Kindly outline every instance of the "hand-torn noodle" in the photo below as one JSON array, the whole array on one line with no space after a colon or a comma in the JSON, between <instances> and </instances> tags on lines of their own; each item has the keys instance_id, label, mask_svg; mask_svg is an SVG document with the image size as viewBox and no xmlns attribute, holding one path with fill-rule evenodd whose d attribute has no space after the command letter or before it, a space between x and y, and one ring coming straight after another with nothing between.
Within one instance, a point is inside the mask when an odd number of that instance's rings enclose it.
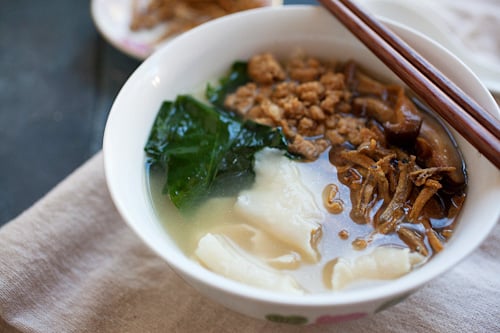
<instances>
[{"instance_id":1,"label":"hand-torn noodle","mask_svg":"<svg viewBox=\"0 0 500 333\"><path fill-rule=\"evenodd\" d=\"M252 188L239 194L235 207L236 211L249 223L269 233L300 251L310 260L317 261L319 256L315 248L321 234L321 223L324 218L322 211L315 201L312 194L304 185L298 170L291 161L278 151L265 149L256 156L255 167L256 181Z\"/></svg>"},{"instance_id":2,"label":"hand-torn noodle","mask_svg":"<svg viewBox=\"0 0 500 333\"><path fill-rule=\"evenodd\" d=\"M423 260L423 257L416 253L410 253L409 249L386 247L378 247L369 254L360 256L354 259L344 258L339 258L333 266L333 272L330 278L331 288L334 290L339 290L344 288L350 284L364 280L387 280L397 278L409 272L413 266Z\"/></svg>"},{"instance_id":3,"label":"hand-torn noodle","mask_svg":"<svg viewBox=\"0 0 500 333\"><path fill-rule=\"evenodd\" d=\"M297 294L302 294L303 290L298 285L293 277L278 270L272 268L261 262L256 258L245 252L225 236L208 233L200 239L195 254L200 261L211 270L226 277L255 286L267 289Z\"/></svg>"}]
</instances>

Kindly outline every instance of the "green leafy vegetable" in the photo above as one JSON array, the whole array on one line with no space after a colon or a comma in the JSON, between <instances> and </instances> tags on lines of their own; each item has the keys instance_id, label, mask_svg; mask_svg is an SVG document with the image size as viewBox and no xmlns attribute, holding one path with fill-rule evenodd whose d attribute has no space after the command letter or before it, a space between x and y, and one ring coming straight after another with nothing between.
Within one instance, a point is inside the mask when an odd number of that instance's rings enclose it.
<instances>
[{"instance_id":1,"label":"green leafy vegetable","mask_svg":"<svg viewBox=\"0 0 500 333\"><path fill-rule=\"evenodd\" d=\"M253 182L255 176L252 168L255 153L265 147L272 147L286 150L287 145L286 141L280 130L265 126L249 121L243 121L234 116L219 109L200 102L190 96L178 96L174 102L164 102L157 116L148 141L145 148L150 164L162 167L166 172L166 184L164 188L164 193L168 193L172 201L180 210L185 212L189 210L212 194L229 195L236 193ZM220 93L217 98L222 98ZM226 192L222 193L223 188Z\"/></svg>"},{"instance_id":2,"label":"green leafy vegetable","mask_svg":"<svg viewBox=\"0 0 500 333\"><path fill-rule=\"evenodd\" d=\"M208 85L206 92L206 96L211 103L216 107L224 109L224 103L225 97L229 94L233 92L240 86L244 85L250 81L247 71L247 62L235 62L232 66L230 71L228 75L224 77L219 80L219 85L215 87Z\"/></svg>"}]
</instances>

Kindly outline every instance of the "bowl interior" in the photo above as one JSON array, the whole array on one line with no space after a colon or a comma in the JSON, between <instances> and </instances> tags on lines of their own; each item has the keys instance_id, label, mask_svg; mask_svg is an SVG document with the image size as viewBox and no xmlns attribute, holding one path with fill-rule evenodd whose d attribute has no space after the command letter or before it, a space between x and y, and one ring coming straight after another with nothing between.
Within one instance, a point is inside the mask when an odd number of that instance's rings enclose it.
<instances>
[{"instance_id":1,"label":"bowl interior","mask_svg":"<svg viewBox=\"0 0 500 333\"><path fill-rule=\"evenodd\" d=\"M173 269L204 284L239 295L276 303L317 304L343 304L359 302L412 290L447 270L477 247L500 218L500 172L454 131L455 137L465 157L469 176L468 197L459 218L459 223L455 233L445 250L421 268L397 280L371 288L337 293L335 298L325 294L313 294L299 297L269 292L228 280L210 272L188 259L177 247L155 216L145 185L145 159L143 148L159 107L164 100L172 100L179 94L196 92L204 89L206 82L221 77L235 60L246 59L257 52L270 51L279 57L286 58L295 50L301 49L308 54L327 59L347 60L352 58L375 74L388 80L398 82L398 78L331 16L321 8L309 6L286 6L279 8L259 9L224 17L194 29L171 41L145 61L127 81L114 102L106 127L104 141L105 170L109 189L115 204L125 220L148 245L169 263ZM413 31L391 22L385 21L405 40L439 68L487 110L498 116L499 112L494 100L477 78L463 63L435 43Z\"/></svg>"}]
</instances>

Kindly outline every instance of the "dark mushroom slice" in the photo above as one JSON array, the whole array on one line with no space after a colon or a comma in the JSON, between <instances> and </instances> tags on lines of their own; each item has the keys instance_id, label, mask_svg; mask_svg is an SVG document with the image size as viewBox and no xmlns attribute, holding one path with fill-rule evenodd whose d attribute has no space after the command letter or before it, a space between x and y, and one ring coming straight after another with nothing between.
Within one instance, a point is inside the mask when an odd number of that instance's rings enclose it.
<instances>
[{"instance_id":1,"label":"dark mushroom slice","mask_svg":"<svg viewBox=\"0 0 500 333\"><path fill-rule=\"evenodd\" d=\"M418 164L426 168L439 167L454 167L456 170L448 172L445 176L448 183L455 189L462 189L466 182L466 175L462 157L455 143L446 129L435 119L426 114L422 114L423 120L419 135L416 141L416 155Z\"/></svg>"},{"instance_id":2,"label":"dark mushroom slice","mask_svg":"<svg viewBox=\"0 0 500 333\"><path fill-rule=\"evenodd\" d=\"M414 143L419 133L422 122L422 117L413 102L407 97L403 88L398 86L399 87L394 88L394 96L397 98L394 106L394 113L392 119L383 123L387 140L400 146L412 146Z\"/></svg>"},{"instance_id":3,"label":"dark mushroom slice","mask_svg":"<svg viewBox=\"0 0 500 333\"><path fill-rule=\"evenodd\" d=\"M422 120L416 107L410 99L406 95L402 87L398 87L390 86L388 91L391 96L390 100L393 100L393 107L390 101L384 101L377 98L364 96L355 98L352 103L354 113L370 117L382 124L385 131L386 138L391 142L408 146L413 144L419 132Z\"/></svg>"},{"instance_id":4,"label":"dark mushroom slice","mask_svg":"<svg viewBox=\"0 0 500 333\"><path fill-rule=\"evenodd\" d=\"M357 95L370 95L385 99L387 95L387 90L386 85L372 78L365 74L360 70L359 66L352 61L350 61L345 64L343 71L345 78L347 87Z\"/></svg>"},{"instance_id":5,"label":"dark mushroom slice","mask_svg":"<svg viewBox=\"0 0 500 333\"><path fill-rule=\"evenodd\" d=\"M382 123L390 121L394 115L394 109L381 100L377 98L373 97L358 97L353 100L352 105L353 113L358 114L364 116L368 116L373 118Z\"/></svg>"}]
</instances>

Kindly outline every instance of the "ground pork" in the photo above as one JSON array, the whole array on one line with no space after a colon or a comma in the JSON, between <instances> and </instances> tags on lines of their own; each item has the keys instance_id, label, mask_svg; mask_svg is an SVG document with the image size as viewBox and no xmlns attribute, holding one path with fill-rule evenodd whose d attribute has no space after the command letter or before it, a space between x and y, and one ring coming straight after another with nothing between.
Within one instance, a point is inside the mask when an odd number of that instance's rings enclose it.
<instances>
[{"instance_id":1,"label":"ground pork","mask_svg":"<svg viewBox=\"0 0 500 333\"><path fill-rule=\"evenodd\" d=\"M347 140L355 144L367 137L366 132L363 136L360 131L365 127L365 118L357 119L348 114L351 109L351 94L347 89L344 73L336 72L331 66L311 57L297 57L282 65L271 53L264 53L253 56L248 63L248 73L252 82L238 88L235 93L228 95L225 101L225 105L244 117L265 125L282 127L289 142L291 151L301 155L309 160L314 160L331 144L338 144Z\"/></svg>"}]
</instances>

